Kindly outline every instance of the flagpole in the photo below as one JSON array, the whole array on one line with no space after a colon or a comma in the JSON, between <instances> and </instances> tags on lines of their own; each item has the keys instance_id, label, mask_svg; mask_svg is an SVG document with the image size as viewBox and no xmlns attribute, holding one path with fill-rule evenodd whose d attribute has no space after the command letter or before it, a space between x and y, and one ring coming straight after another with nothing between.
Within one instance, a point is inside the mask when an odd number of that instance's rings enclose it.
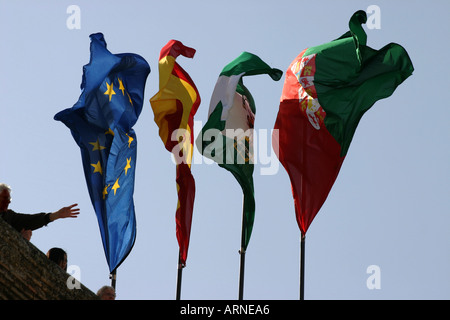
<instances>
[{"instance_id":1,"label":"flagpole","mask_svg":"<svg viewBox=\"0 0 450 320\"><path fill-rule=\"evenodd\" d=\"M177 283L176 296L176 300L180 300L181 295L181 291L182 275L183 266L181 263L180 258L179 256L178 264L178 268Z\"/></svg>"},{"instance_id":2,"label":"flagpole","mask_svg":"<svg viewBox=\"0 0 450 320\"><path fill-rule=\"evenodd\" d=\"M243 296L244 280L244 275L245 257L245 251L243 248L243 246L242 245L240 251L239 249L240 257L240 269L239 288L239 300L243 300Z\"/></svg>"},{"instance_id":3,"label":"flagpole","mask_svg":"<svg viewBox=\"0 0 450 320\"><path fill-rule=\"evenodd\" d=\"M239 288L239 300L243 300L244 280L245 259L245 253L246 253L244 248L245 246L245 234L244 229L245 231L245 225L244 220L245 222L245 216L244 218L245 211L243 210L242 222L241 241L241 247L239 251L240 257L240 267Z\"/></svg>"},{"instance_id":4,"label":"flagpole","mask_svg":"<svg viewBox=\"0 0 450 320\"><path fill-rule=\"evenodd\" d=\"M301 250L300 255L300 300L304 300L304 279L305 259L305 235L301 233L300 250Z\"/></svg>"},{"instance_id":5,"label":"flagpole","mask_svg":"<svg viewBox=\"0 0 450 320\"><path fill-rule=\"evenodd\" d=\"M116 287L116 270L118 269L114 269L111 273L109 277L110 277L111 281L111 287L113 287L115 291Z\"/></svg>"}]
</instances>

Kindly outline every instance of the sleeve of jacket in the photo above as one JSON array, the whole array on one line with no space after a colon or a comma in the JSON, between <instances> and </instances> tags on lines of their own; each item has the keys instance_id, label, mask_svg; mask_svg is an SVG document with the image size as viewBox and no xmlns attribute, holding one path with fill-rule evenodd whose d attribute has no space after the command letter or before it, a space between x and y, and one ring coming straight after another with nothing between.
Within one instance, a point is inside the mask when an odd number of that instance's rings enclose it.
<instances>
[{"instance_id":1,"label":"sleeve of jacket","mask_svg":"<svg viewBox=\"0 0 450 320\"><path fill-rule=\"evenodd\" d=\"M27 214L17 213L11 210L9 210L4 213L3 218L7 222L14 228L19 232L23 229L28 230L33 230L38 229L46 225L50 222L49 213L45 213Z\"/></svg>"}]
</instances>

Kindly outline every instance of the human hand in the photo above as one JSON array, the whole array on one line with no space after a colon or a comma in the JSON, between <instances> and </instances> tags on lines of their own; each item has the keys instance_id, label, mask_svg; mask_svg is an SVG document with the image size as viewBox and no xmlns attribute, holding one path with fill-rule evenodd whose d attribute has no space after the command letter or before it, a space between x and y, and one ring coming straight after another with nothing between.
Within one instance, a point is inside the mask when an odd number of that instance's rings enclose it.
<instances>
[{"instance_id":1,"label":"human hand","mask_svg":"<svg viewBox=\"0 0 450 320\"><path fill-rule=\"evenodd\" d=\"M80 209L75 207L79 204L75 204L65 207L62 208L57 211L50 214L50 221L53 221L60 218L68 218L68 217L72 218L76 218L80 212Z\"/></svg>"}]
</instances>

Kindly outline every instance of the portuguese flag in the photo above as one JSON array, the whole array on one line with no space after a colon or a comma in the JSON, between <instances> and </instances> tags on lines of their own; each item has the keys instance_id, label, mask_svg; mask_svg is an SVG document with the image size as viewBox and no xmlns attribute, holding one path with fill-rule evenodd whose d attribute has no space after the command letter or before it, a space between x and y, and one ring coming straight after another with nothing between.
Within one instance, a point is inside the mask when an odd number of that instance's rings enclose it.
<instances>
[{"instance_id":1,"label":"portuguese flag","mask_svg":"<svg viewBox=\"0 0 450 320\"><path fill-rule=\"evenodd\" d=\"M154 119L159 128L159 134L167 150L173 153L176 163L176 178L178 198L178 203L176 211L176 234L180 249L179 261L181 265L185 267L189 243L195 193L195 181L190 170L193 151L193 118L200 104L200 96L194 83L188 74L176 63L176 59L180 54L191 59L197 50L184 46L180 41L171 40L161 49L159 61L159 91L150 100L154 115Z\"/></svg>"},{"instance_id":2,"label":"portuguese flag","mask_svg":"<svg viewBox=\"0 0 450 320\"><path fill-rule=\"evenodd\" d=\"M334 41L303 50L293 61L287 70L278 113L274 128L279 133L273 135L272 144L277 156L289 175L292 187L297 222L303 236L326 199L343 163L358 124L362 116L377 100L389 97L402 82L413 73L413 65L405 49L397 44L391 43L378 50L374 50L366 45L367 36L361 25L366 22L367 18L365 11L357 11L349 21L349 31Z\"/></svg>"},{"instance_id":3,"label":"portuguese flag","mask_svg":"<svg viewBox=\"0 0 450 320\"><path fill-rule=\"evenodd\" d=\"M249 242L253 226L255 210L253 175L254 166L253 159L253 131L256 109L254 100L248 89L244 86L243 77L253 75L268 74L273 80L278 81L281 77L282 71L269 66L257 56L251 53L243 52L240 56L225 66L220 74L215 86L210 103L208 119L196 141L197 148L202 155L214 160L222 167L230 171L240 184L244 194L243 215L242 247L245 251Z\"/></svg>"}]
</instances>

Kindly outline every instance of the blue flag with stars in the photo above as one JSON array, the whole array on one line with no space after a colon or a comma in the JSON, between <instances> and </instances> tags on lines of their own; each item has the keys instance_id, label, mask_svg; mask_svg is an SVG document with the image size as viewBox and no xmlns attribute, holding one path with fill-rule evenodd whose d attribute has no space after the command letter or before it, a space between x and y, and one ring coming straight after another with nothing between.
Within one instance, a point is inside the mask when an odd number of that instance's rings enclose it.
<instances>
[{"instance_id":1,"label":"blue flag with stars","mask_svg":"<svg viewBox=\"0 0 450 320\"><path fill-rule=\"evenodd\" d=\"M54 119L63 122L71 131L73 137L80 148L84 172L89 193L98 221L106 257L110 272L114 271L125 259L132 249L136 236L136 222L133 199L137 144L135 132L132 128L142 111L145 85L150 68L145 59L133 53L113 54L108 51L102 33L90 34L90 63L84 66L81 86L82 92L77 103L71 108L66 109L56 114Z\"/></svg>"}]
</instances>

